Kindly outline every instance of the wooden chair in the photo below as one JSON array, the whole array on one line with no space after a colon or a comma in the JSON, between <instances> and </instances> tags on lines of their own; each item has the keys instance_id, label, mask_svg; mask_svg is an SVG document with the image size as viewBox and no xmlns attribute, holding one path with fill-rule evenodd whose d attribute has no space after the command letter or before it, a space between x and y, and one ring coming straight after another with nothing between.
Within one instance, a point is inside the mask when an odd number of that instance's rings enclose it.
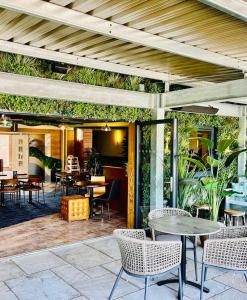
<instances>
[{"instance_id":1,"label":"wooden chair","mask_svg":"<svg viewBox=\"0 0 247 300\"><path fill-rule=\"evenodd\" d=\"M40 191L42 191L43 199L43 204L45 204L44 190L43 181L41 178L37 177L35 179L35 177L33 178L29 178L28 182L23 184L21 187L22 192L23 190L24 201L25 203L25 192L30 192L28 193L36 192L36 196L39 203L39 199Z\"/></svg>"},{"instance_id":2,"label":"wooden chair","mask_svg":"<svg viewBox=\"0 0 247 300\"><path fill-rule=\"evenodd\" d=\"M112 201L116 200L119 194L120 190L120 181L118 180L114 180L111 185L110 191L109 194L104 197L104 196L93 198L92 201L97 203L101 205L101 216L103 219L104 211L104 206L106 203L108 210L108 218L110 221L110 201Z\"/></svg>"},{"instance_id":3,"label":"wooden chair","mask_svg":"<svg viewBox=\"0 0 247 300\"><path fill-rule=\"evenodd\" d=\"M100 187L97 187L93 189L93 197L98 197L104 195L106 192L106 187L104 186ZM94 182L100 182L104 183L105 181L105 176L91 176L91 180L92 184Z\"/></svg>"},{"instance_id":4,"label":"wooden chair","mask_svg":"<svg viewBox=\"0 0 247 300\"><path fill-rule=\"evenodd\" d=\"M1 193L1 205L4 206L4 199L6 194L9 194L11 199L12 198L15 197L15 202L17 203L18 201L20 205L20 197L19 184L19 180L17 179L3 179L1 182L0 195Z\"/></svg>"}]
</instances>

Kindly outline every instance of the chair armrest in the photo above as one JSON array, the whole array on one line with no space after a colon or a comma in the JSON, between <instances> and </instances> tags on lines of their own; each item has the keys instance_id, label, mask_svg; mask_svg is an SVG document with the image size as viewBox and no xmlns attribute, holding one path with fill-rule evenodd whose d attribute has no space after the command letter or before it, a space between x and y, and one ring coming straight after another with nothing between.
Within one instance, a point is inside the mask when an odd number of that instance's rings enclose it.
<instances>
[{"instance_id":1,"label":"chair armrest","mask_svg":"<svg viewBox=\"0 0 247 300\"><path fill-rule=\"evenodd\" d=\"M239 270L247 270L247 238L243 238L239 238L217 239L212 239L206 240L204 246L203 259L203 263L210 265L212 265L230 269Z\"/></svg>"},{"instance_id":2,"label":"chair armrest","mask_svg":"<svg viewBox=\"0 0 247 300\"><path fill-rule=\"evenodd\" d=\"M247 237L247 226L234 226L230 227L222 227L220 231L218 233L210 235L209 238L210 239L217 239L234 238L243 237Z\"/></svg>"}]
</instances>

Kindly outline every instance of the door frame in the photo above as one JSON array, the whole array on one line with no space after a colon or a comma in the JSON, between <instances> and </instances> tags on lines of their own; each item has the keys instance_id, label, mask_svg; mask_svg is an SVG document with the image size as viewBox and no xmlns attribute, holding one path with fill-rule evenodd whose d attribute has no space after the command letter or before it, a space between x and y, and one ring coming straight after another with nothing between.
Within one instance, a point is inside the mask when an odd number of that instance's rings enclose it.
<instances>
[{"instance_id":1,"label":"door frame","mask_svg":"<svg viewBox=\"0 0 247 300\"><path fill-rule=\"evenodd\" d=\"M154 120L139 122L141 121L136 121L135 125L136 129L135 136L136 137L135 141L135 215L134 228L140 228L140 221L141 217L139 208L141 204L140 193L140 188L141 188L140 184L141 162L140 154L141 150L141 130L143 126L151 125L166 124L171 124L172 131L171 148L171 189L171 195L172 207L177 207L177 202L178 180L178 170L177 166L178 150L178 121L175 117L174 119L168 119Z\"/></svg>"}]
</instances>

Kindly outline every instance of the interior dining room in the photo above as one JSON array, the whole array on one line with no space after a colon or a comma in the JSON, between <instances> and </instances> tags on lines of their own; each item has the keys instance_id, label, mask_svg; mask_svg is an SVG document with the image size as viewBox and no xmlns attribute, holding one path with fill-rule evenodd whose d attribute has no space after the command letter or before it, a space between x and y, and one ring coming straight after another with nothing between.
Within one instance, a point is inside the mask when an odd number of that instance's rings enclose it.
<instances>
[{"instance_id":1,"label":"interior dining room","mask_svg":"<svg viewBox=\"0 0 247 300\"><path fill-rule=\"evenodd\" d=\"M79 119L66 119L55 116L33 116L22 114L2 114L0 121L0 179L1 183L0 232L0 238L8 243L7 252L5 246L0 248L0 252L2 256L10 255L51 246L106 234L111 232L114 228L128 225L128 161L130 124L126 122L86 121ZM73 217L69 216L69 203L80 199L86 203L82 208L82 215L77 211ZM64 205L66 205L66 213L64 213Z\"/></svg>"}]
</instances>

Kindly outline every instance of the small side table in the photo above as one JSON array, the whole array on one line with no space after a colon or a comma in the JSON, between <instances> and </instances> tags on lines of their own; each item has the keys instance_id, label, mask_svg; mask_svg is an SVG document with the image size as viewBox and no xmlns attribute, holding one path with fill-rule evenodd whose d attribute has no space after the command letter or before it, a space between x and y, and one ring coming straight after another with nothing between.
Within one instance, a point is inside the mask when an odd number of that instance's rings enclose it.
<instances>
[{"instance_id":1,"label":"small side table","mask_svg":"<svg viewBox=\"0 0 247 300\"><path fill-rule=\"evenodd\" d=\"M225 209L224 212L224 220L226 227L228 224L228 220L229 218L229 222L230 226L237 225L239 225L239 221L241 217L242 218L242 222L244 226L245 224L245 213L246 212L233 209Z\"/></svg>"},{"instance_id":2,"label":"small side table","mask_svg":"<svg viewBox=\"0 0 247 300\"><path fill-rule=\"evenodd\" d=\"M61 217L69 222L77 220L84 220L84 219L88 220L89 218L89 199L88 197L84 197L80 195L74 195L70 196L63 196L61 199Z\"/></svg>"}]
</instances>

